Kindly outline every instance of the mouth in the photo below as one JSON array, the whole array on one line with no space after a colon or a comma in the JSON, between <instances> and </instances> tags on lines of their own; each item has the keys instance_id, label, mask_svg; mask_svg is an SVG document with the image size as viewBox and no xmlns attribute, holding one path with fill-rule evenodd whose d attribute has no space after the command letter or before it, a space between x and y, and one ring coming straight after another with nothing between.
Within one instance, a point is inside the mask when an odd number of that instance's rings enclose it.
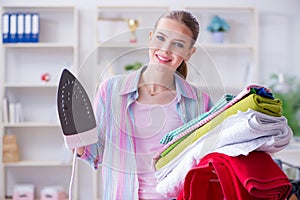
<instances>
[{"instance_id":1,"label":"mouth","mask_svg":"<svg viewBox=\"0 0 300 200\"><path fill-rule=\"evenodd\" d=\"M157 54L156 55L156 56L159 61L159 62L163 63L167 63L172 61L172 59L168 58L168 57Z\"/></svg>"}]
</instances>

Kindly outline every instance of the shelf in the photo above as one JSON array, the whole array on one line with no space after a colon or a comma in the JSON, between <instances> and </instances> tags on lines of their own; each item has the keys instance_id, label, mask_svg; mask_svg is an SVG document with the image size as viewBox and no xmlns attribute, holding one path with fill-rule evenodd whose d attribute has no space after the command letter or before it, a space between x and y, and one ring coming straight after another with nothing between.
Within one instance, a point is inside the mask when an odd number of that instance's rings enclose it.
<instances>
[{"instance_id":1,"label":"shelf","mask_svg":"<svg viewBox=\"0 0 300 200\"><path fill-rule=\"evenodd\" d=\"M214 49L254 49L255 47L255 46L251 44L235 43L237 44L233 43L221 44L205 43L199 43L200 46L205 48Z\"/></svg>"},{"instance_id":2,"label":"shelf","mask_svg":"<svg viewBox=\"0 0 300 200\"><path fill-rule=\"evenodd\" d=\"M123 41L107 41L103 42L98 42L98 46L96 47L101 48L142 48L147 47L148 49L148 44L146 43L131 43Z\"/></svg>"},{"instance_id":3,"label":"shelf","mask_svg":"<svg viewBox=\"0 0 300 200\"><path fill-rule=\"evenodd\" d=\"M5 88L12 89L48 89L46 88L51 89L56 89L58 86L55 84L51 84L53 83L49 84L48 83L40 84L22 84L16 83L18 84L9 83L7 83L3 85Z\"/></svg>"},{"instance_id":4,"label":"shelf","mask_svg":"<svg viewBox=\"0 0 300 200\"><path fill-rule=\"evenodd\" d=\"M31 183L35 185L36 197L40 196L39 191L45 186L51 184L64 186L64 188L68 188L72 170L71 166L72 154L65 146L61 128L57 113L57 88L60 75L63 69L78 65L78 12L77 7L73 6L34 5L29 7L25 2L23 5L10 5L1 7L2 13L39 13L39 42L35 43L5 43L1 45L1 69L0 73L1 85L0 89L2 93L1 99L5 98L8 103L7 113L14 114L21 117L15 120L8 117L8 121L20 121L22 122L1 123L0 138L4 135L15 135L17 140L20 162L9 162L3 163L1 158L0 165L0 199L5 199L5 197L11 197L13 192L13 185L20 183ZM75 180L74 185L74 200L77 200L77 183ZM50 78L47 83L41 78L48 74ZM18 106L15 113L12 111L16 105Z\"/></svg>"},{"instance_id":5,"label":"shelf","mask_svg":"<svg viewBox=\"0 0 300 200\"><path fill-rule=\"evenodd\" d=\"M138 21L138 23L136 31L137 41L146 43L149 37L149 30L153 29L154 23L153 19L157 19L160 15L168 10L168 7L124 7L98 6L97 9L97 41L106 41L110 40L124 42L129 42L131 38L131 34L126 19L134 19Z\"/></svg>"},{"instance_id":6,"label":"shelf","mask_svg":"<svg viewBox=\"0 0 300 200\"><path fill-rule=\"evenodd\" d=\"M12 200L12 196L11 198L6 198L3 200ZM40 198L36 198L33 200L40 200ZM68 200L67 198L66 200ZM100 200L100 199L99 198L99 200Z\"/></svg>"},{"instance_id":7,"label":"shelf","mask_svg":"<svg viewBox=\"0 0 300 200\"><path fill-rule=\"evenodd\" d=\"M7 197L9 198L5 198L4 200L13 200L13 198L11 197ZM39 198L34 198L34 200L42 200ZM70 200L68 198L64 200ZM100 200L99 198L98 200Z\"/></svg>"},{"instance_id":8,"label":"shelf","mask_svg":"<svg viewBox=\"0 0 300 200\"><path fill-rule=\"evenodd\" d=\"M197 43L197 46L200 47L215 49L253 49L256 47L252 44L242 43L226 43L222 44L206 43ZM109 41L107 42L99 42L98 44L98 48L148 48L148 43L138 43L120 42L115 42Z\"/></svg>"},{"instance_id":9,"label":"shelf","mask_svg":"<svg viewBox=\"0 0 300 200\"><path fill-rule=\"evenodd\" d=\"M38 9L38 11L45 10L55 10L53 11L62 10L73 10L77 8L74 6L65 6L61 5L63 6L57 5L58 6L52 5L41 5L37 6L39 5L34 6L30 5L31 6L27 5L18 5L8 6L10 5L6 6L8 5L1 7L6 10L10 10L10 9L14 11L16 10L23 9L31 10Z\"/></svg>"},{"instance_id":10,"label":"shelf","mask_svg":"<svg viewBox=\"0 0 300 200\"><path fill-rule=\"evenodd\" d=\"M39 13L40 17L40 26L39 41L41 44L26 43L22 43L15 45L17 46L36 47L40 46L41 47L50 47L48 43L58 43L53 45L58 47L63 46L76 46L78 41L77 31L78 27L77 28L78 17L77 8L73 6L13 6L3 6L2 9L3 12L19 13L30 13L32 12ZM8 47L13 47L13 45L9 44Z\"/></svg>"},{"instance_id":11,"label":"shelf","mask_svg":"<svg viewBox=\"0 0 300 200\"><path fill-rule=\"evenodd\" d=\"M3 126L5 128L61 128L60 124L54 123L49 123L33 122L22 122L20 123L4 123Z\"/></svg>"},{"instance_id":12,"label":"shelf","mask_svg":"<svg viewBox=\"0 0 300 200\"><path fill-rule=\"evenodd\" d=\"M3 163L4 167L69 167L73 165L70 163L64 163L56 161L18 161L20 162Z\"/></svg>"},{"instance_id":13,"label":"shelf","mask_svg":"<svg viewBox=\"0 0 300 200\"><path fill-rule=\"evenodd\" d=\"M255 7L249 6L195 6L193 7L185 7L186 9L193 10L193 11L196 10L201 10L201 11L205 10L206 12L208 11L212 12L210 11L232 11L230 10L234 11L238 11L242 12L247 11L255 11L256 9Z\"/></svg>"},{"instance_id":14,"label":"shelf","mask_svg":"<svg viewBox=\"0 0 300 200\"><path fill-rule=\"evenodd\" d=\"M44 42L39 42L37 43L7 43L3 44L3 47L8 48L74 48L77 47L73 44L67 43L62 43Z\"/></svg>"},{"instance_id":15,"label":"shelf","mask_svg":"<svg viewBox=\"0 0 300 200\"><path fill-rule=\"evenodd\" d=\"M186 7L186 9L191 11L196 16L200 23L201 29L200 40L203 44L211 40L212 40L212 36L210 32L206 30L209 23L213 16L217 15L226 20L230 27L229 31L225 33L225 42L232 44L248 44L256 48L258 43L258 15L255 7L230 7L223 6L225 7Z\"/></svg>"}]
</instances>

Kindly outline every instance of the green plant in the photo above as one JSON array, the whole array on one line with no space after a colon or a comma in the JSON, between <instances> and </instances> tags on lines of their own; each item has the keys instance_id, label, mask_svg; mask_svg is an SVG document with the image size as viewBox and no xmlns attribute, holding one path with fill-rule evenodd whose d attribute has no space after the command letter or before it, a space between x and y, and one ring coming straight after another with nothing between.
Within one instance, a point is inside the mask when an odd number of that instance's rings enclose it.
<instances>
[{"instance_id":1,"label":"green plant","mask_svg":"<svg viewBox=\"0 0 300 200\"><path fill-rule=\"evenodd\" d=\"M230 28L229 24L223 19L217 15L215 16L211 19L211 20L210 24L207 26L207 30L211 32L225 32L229 30Z\"/></svg>"},{"instance_id":2,"label":"green plant","mask_svg":"<svg viewBox=\"0 0 300 200\"><path fill-rule=\"evenodd\" d=\"M282 74L276 75L278 74L273 74L270 78L274 81L271 85L272 91L275 97L281 99L282 103L283 111L283 115L288 119L288 123L291 128L292 129L295 136L300 136L300 85L300 81L297 77L291 76L285 76Z\"/></svg>"},{"instance_id":3,"label":"green plant","mask_svg":"<svg viewBox=\"0 0 300 200\"><path fill-rule=\"evenodd\" d=\"M140 68L140 66L141 68L143 64L140 62L134 62L133 64L129 64L124 67L125 70L127 71L132 70L136 70Z\"/></svg>"}]
</instances>

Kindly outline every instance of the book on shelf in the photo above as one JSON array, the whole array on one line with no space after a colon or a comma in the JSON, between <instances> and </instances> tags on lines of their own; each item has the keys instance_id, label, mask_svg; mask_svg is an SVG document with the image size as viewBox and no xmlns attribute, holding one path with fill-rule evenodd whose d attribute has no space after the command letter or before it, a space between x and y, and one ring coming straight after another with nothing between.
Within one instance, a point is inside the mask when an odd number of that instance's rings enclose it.
<instances>
[{"instance_id":1,"label":"book on shelf","mask_svg":"<svg viewBox=\"0 0 300 200\"><path fill-rule=\"evenodd\" d=\"M38 42L39 40L39 19L40 17L38 13L32 13L31 16L32 29L31 30L31 41L29 42Z\"/></svg>"},{"instance_id":2,"label":"book on shelf","mask_svg":"<svg viewBox=\"0 0 300 200\"><path fill-rule=\"evenodd\" d=\"M13 123L17 123L22 122L24 121L23 114L23 109L21 103L15 103L12 102L8 103L8 121L6 122Z\"/></svg>"},{"instance_id":3,"label":"book on shelf","mask_svg":"<svg viewBox=\"0 0 300 200\"><path fill-rule=\"evenodd\" d=\"M17 42L17 14L15 13L11 13L9 16L9 36L10 34L9 41L10 43L14 43Z\"/></svg>"},{"instance_id":4,"label":"book on shelf","mask_svg":"<svg viewBox=\"0 0 300 200\"><path fill-rule=\"evenodd\" d=\"M23 13L18 13L17 16L17 41L20 42L24 42L25 34L25 14Z\"/></svg>"},{"instance_id":5,"label":"book on shelf","mask_svg":"<svg viewBox=\"0 0 300 200\"><path fill-rule=\"evenodd\" d=\"M7 123L9 122L8 107L8 100L5 98L3 98L2 103L2 117L3 123Z\"/></svg>"},{"instance_id":6,"label":"book on shelf","mask_svg":"<svg viewBox=\"0 0 300 200\"><path fill-rule=\"evenodd\" d=\"M15 43L30 42L34 43L39 42L40 24L40 17L39 13L11 13L7 12L2 15L2 42L5 43Z\"/></svg>"},{"instance_id":7,"label":"book on shelf","mask_svg":"<svg viewBox=\"0 0 300 200\"><path fill-rule=\"evenodd\" d=\"M10 38L9 33L9 14L7 13L3 13L2 16L2 42L4 43L8 43L9 41L9 36Z\"/></svg>"}]
</instances>

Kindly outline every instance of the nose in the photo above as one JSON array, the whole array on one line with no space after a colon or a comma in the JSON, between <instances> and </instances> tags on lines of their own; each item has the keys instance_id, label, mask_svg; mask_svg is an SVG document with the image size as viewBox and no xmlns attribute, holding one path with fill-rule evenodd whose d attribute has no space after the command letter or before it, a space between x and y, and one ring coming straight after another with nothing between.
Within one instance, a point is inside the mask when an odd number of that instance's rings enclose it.
<instances>
[{"instance_id":1,"label":"nose","mask_svg":"<svg viewBox=\"0 0 300 200\"><path fill-rule=\"evenodd\" d=\"M163 45L162 44L161 49L165 51L166 52L171 53L172 52L171 43L170 41L165 41Z\"/></svg>"}]
</instances>

